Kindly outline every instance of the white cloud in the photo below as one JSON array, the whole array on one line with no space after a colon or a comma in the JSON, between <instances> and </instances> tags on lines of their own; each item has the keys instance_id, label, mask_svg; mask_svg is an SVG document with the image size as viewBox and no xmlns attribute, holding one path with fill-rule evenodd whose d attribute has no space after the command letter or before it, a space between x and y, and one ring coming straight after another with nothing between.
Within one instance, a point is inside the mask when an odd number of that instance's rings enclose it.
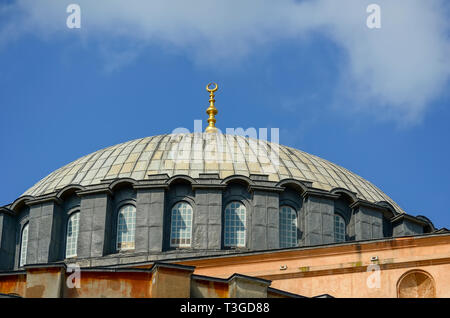
<instances>
[{"instance_id":1,"label":"white cloud","mask_svg":"<svg viewBox=\"0 0 450 318\"><path fill-rule=\"evenodd\" d=\"M421 119L430 103L439 95L448 80L450 72L450 50L448 14L450 10L444 0L375 0L371 1L353 0L338 1L334 0L298 1L290 0L229 0L225 1L201 0L77 0L82 10L82 36L102 40L120 36L143 45L156 45L185 52L197 63L208 63L219 60L236 60L257 53L260 48L270 48L270 44L282 40L303 41L305 37L320 32L336 43L347 54L339 75L341 96L337 96L337 105L343 104L343 100L351 100L355 108L404 122L413 122ZM18 0L12 7L14 12L18 11L0 33L4 41L8 34L6 28L37 33L42 36L50 37L57 33L70 32L65 25L67 1L45 0ZM374 2L381 6L382 28L373 30L366 28L366 6ZM120 66L129 58L134 59L136 55L125 50L125 54L111 53L112 58Z\"/></svg>"}]
</instances>

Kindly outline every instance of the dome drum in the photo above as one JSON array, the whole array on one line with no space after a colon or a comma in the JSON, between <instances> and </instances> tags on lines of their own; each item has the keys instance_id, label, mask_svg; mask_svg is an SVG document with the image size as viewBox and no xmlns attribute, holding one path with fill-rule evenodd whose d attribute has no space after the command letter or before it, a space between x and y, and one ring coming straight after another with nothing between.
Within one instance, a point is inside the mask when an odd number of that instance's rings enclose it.
<instances>
[{"instance_id":1,"label":"dome drum","mask_svg":"<svg viewBox=\"0 0 450 318\"><path fill-rule=\"evenodd\" d=\"M28 248L26 252L27 264L47 263L60 261L77 262L85 266L116 265L125 262L129 263L176 259L278 249L280 248L310 246L336 243L334 217L337 213L345 218L346 241L381 239L391 236L417 235L423 233L426 227L423 220L410 216L398 218L405 213L392 212L388 206L371 202L358 198L354 202L348 195L338 189L326 190L314 188L312 182L290 179L270 181L267 175L258 174L246 176L234 175L222 179L218 173L204 173L196 177L162 174L149 175L146 180L135 180L129 177L106 180L94 185L68 185L53 192L34 197L28 196L0 209L0 229L16 240L1 239L1 270L20 269L18 262L21 248L20 235L25 225L29 224ZM135 212L133 248L118 250L118 225L121 207L132 206ZM79 212L79 225L75 256L67 258L65 254L68 218L75 212ZM295 216L290 222L296 223L291 245L285 246L280 237L281 229L285 223L280 214L284 207L291 209ZM232 235L240 238L242 244L231 246L225 242ZM174 209L180 203L189 208ZM174 246L173 241L184 242L179 246ZM174 237L173 231L185 238ZM233 224L231 230L227 230L228 223ZM172 222L177 216L181 222Z\"/></svg>"}]
</instances>

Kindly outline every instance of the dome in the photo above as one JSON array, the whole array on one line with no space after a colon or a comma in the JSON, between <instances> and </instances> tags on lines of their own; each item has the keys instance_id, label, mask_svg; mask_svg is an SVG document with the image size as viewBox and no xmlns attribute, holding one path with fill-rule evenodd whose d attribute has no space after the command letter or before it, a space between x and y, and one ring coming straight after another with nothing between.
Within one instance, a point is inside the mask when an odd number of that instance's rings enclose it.
<instances>
[{"instance_id":1,"label":"dome","mask_svg":"<svg viewBox=\"0 0 450 318\"><path fill-rule=\"evenodd\" d=\"M268 180L277 182L287 178L311 182L314 188L329 191L335 188L342 188L355 193L357 198L374 203L384 201L389 203L399 212L403 213L402 209L390 198L370 182L342 167L323 159L296 149L270 142L234 135L203 133L190 133L186 134L167 134L133 140L103 149L78 159L53 172L26 191L23 195L38 196L55 192L71 184L86 186L98 184L105 180L128 177L140 181L153 174L186 175L197 179L201 173L218 173L222 179L232 175L242 175L246 176L262 174L268 175Z\"/></svg>"}]
</instances>

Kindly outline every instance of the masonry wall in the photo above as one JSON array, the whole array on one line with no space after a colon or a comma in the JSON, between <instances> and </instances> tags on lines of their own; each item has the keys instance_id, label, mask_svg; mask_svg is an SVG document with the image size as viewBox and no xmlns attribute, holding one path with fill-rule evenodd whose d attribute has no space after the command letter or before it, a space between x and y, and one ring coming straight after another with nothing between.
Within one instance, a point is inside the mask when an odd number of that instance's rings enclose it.
<instances>
[{"instance_id":1,"label":"masonry wall","mask_svg":"<svg viewBox=\"0 0 450 318\"><path fill-rule=\"evenodd\" d=\"M304 246L309 246L325 244L334 242L334 200L331 198L322 197L314 195L315 196L309 196L305 199L304 206L304 227L305 229Z\"/></svg>"},{"instance_id":2,"label":"masonry wall","mask_svg":"<svg viewBox=\"0 0 450 318\"><path fill-rule=\"evenodd\" d=\"M293 293L311 297L326 294L336 297L383 297L396 298L398 293L398 285L402 278L409 273L421 272L430 277L429 285L421 286L422 282L418 280L417 287L429 289L434 288L435 292L429 291L428 295L445 298L450 297L450 235L442 235L419 237L396 238L360 244L356 242L350 242L343 245L335 245L319 247L300 248L290 251L280 251L261 254L255 253L239 256L181 261L178 264L197 266L194 274L225 278L235 273L272 280L272 287ZM379 273L379 285L375 279ZM414 284L410 289L413 295Z\"/></svg>"},{"instance_id":3,"label":"masonry wall","mask_svg":"<svg viewBox=\"0 0 450 318\"><path fill-rule=\"evenodd\" d=\"M273 287L294 293L300 293L308 297L313 297L318 295L327 294L339 298L397 298L398 294L397 283L408 270L418 270L427 272L432 276L435 282L436 294L437 298L450 298L450 290L448 287L450 283L450 263L443 265L439 265L421 266L412 268L390 269L380 271L380 283L379 288L374 284L372 289L368 287L367 281L371 279L372 272L361 271L331 275L316 275L309 277L275 280L271 283Z\"/></svg>"},{"instance_id":4,"label":"masonry wall","mask_svg":"<svg viewBox=\"0 0 450 318\"><path fill-rule=\"evenodd\" d=\"M143 272L101 272L93 271L91 272L83 271L80 276L80 288L64 288L64 298L146 298L150 297L152 282L152 274Z\"/></svg>"},{"instance_id":5,"label":"masonry wall","mask_svg":"<svg viewBox=\"0 0 450 318\"><path fill-rule=\"evenodd\" d=\"M368 207L361 206L354 209L355 236L355 240L358 241L363 240L378 239L383 237L383 214L375 210Z\"/></svg>"},{"instance_id":6,"label":"masonry wall","mask_svg":"<svg viewBox=\"0 0 450 318\"><path fill-rule=\"evenodd\" d=\"M8 270L13 268L14 264L15 246L15 241L17 228L15 219L12 215L5 213L0 213L0 269Z\"/></svg>"}]
</instances>

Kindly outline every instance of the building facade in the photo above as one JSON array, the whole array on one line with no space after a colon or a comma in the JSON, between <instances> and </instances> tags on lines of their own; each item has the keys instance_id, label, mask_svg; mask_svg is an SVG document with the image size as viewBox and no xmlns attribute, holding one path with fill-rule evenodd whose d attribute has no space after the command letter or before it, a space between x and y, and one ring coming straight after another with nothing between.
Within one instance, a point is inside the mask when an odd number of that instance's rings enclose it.
<instances>
[{"instance_id":1,"label":"building facade","mask_svg":"<svg viewBox=\"0 0 450 318\"><path fill-rule=\"evenodd\" d=\"M439 286L438 279L448 285L449 279L442 273L449 272L450 242L446 229L437 230L426 217L409 215L384 193L368 181L338 165L299 150L260 140L217 133L192 133L163 135L139 139L103 149L79 159L51 173L13 202L0 208L0 284L0 293L8 293L11 280L25 284L19 295L26 296L28 273L60 264L79 264L85 273L95 277L95 271L137 269L148 271L160 262L192 267L191 275L202 275L223 280L239 274L270 281L274 287L291 294L313 296L328 294L334 297L394 297L406 295L448 297L448 287ZM367 267L378 263L389 285L375 293L361 291L367 280L353 281L367 274ZM413 269L414 279L408 276L403 284L415 284L416 292L408 291L397 292L397 277L385 275L394 268L401 277ZM342 282L346 287L335 289L326 287L329 279ZM439 266L433 276L421 266ZM418 253L415 260L399 257L400 252L406 255ZM432 253L436 247L443 253ZM75 295L70 293L59 293L66 296ZM402 267L397 262L410 264ZM138 297L152 296L144 293ZM364 255L364 249L372 252Z\"/></svg>"}]
</instances>

